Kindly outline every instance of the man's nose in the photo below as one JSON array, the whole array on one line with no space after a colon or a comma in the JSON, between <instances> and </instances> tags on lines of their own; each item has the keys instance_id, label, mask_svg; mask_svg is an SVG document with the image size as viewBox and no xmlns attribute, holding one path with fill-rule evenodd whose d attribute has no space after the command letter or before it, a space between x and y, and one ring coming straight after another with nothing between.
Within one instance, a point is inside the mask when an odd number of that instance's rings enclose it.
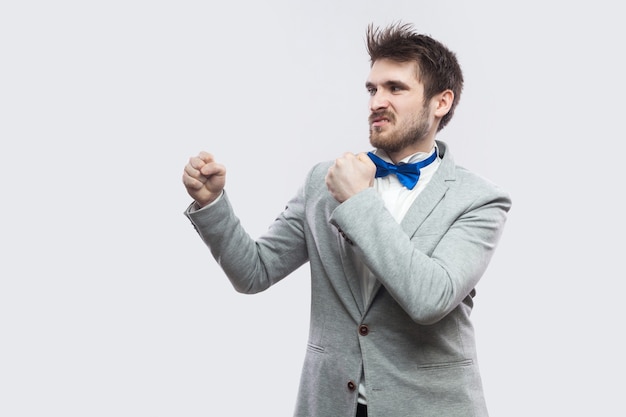
<instances>
[{"instance_id":1,"label":"man's nose","mask_svg":"<svg viewBox=\"0 0 626 417\"><path fill-rule=\"evenodd\" d=\"M370 99L370 110L373 112L383 109L389 108L389 101L385 93L379 90L372 95Z\"/></svg>"}]
</instances>

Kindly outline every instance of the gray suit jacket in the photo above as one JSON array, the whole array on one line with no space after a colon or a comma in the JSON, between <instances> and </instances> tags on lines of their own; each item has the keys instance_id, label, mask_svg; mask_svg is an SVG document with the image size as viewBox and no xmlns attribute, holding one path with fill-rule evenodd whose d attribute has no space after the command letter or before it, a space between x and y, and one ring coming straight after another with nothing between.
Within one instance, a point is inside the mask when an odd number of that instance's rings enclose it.
<instances>
[{"instance_id":1,"label":"gray suit jacket","mask_svg":"<svg viewBox=\"0 0 626 417\"><path fill-rule=\"evenodd\" d=\"M265 290L308 261L311 273L311 305L309 341L303 366L295 416L306 417L355 417L358 384L363 375L367 384L368 417L452 417L487 416L475 349L474 333L470 318L476 285L488 266L502 231L511 202L507 193L480 177L456 166L444 142L438 142L442 162L431 181L418 197L400 225L395 221L374 189L365 190L340 204L329 194L324 179L331 162L318 164L311 170L305 183L264 235L255 241L247 235L231 208L226 193L216 204L198 211L187 210L186 214L238 292L251 293ZM364 305L355 265L363 261L379 280L368 305Z\"/></svg>"}]
</instances>

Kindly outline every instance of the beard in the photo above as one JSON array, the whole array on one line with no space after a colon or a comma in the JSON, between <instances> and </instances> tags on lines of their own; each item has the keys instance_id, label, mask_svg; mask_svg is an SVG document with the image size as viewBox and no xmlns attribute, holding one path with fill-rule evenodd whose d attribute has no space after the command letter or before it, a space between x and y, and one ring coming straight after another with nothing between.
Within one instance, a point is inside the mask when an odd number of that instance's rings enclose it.
<instances>
[{"instance_id":1,"label":"beard","mask_svg":"<svg viewBox=\"0 0 626 417\"><path fill-rule=\"evenodd\" d=\"M370 142L373 147L383 150L388 153L396 153L419 142L427 136L430 130L429 116L429 110L425 105L420 111L416 118L397 126L395 115L386 111L373 113L369 118L370 122ZM383 128L375 127L371 127L372 120L377 117L386 117L392 125L385 128L391 127L391 130L385 132Z\"/></svg>"}]
</instances>

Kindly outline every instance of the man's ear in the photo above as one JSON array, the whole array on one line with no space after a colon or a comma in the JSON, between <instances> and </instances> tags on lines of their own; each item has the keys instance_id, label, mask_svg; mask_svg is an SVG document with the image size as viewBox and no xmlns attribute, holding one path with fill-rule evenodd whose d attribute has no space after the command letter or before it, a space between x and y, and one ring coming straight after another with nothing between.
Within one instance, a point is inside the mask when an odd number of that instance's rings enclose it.
<instances>
[{"instance_id":1,"label":"man's ear","mask_svg":"<svg viewBox=\"0 0 626 417\"><path fill-rule=\"evenodd\" d=\"M454 98L454 94L452 90L445 90L434 97L435 102L436 106L434 112L434 116L441 118L449 112L453 102Z\"/></svg>"}]
</instances>

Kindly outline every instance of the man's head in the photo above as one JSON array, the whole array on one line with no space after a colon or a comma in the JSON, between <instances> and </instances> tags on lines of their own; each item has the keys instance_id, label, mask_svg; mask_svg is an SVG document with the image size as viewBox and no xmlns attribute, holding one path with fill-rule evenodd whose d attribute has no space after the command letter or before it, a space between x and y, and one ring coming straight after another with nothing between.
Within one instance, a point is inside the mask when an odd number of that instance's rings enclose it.
<instances>
[{"instance_id":1,"label":"man's head","mask_svg":"<svg viewBox=\"0 0 626 417\"><path fill-rule=\"evenodd\" d=\"M399 63L415 62L417 71L416 75L417 79L424 87L424 104L441 92L449 90L453 93L452 102L447 113L441 118L437 131L441 130L450 120L459 101L463 87L463 78L462 71L454 53L441 43L426 35L416 33L411 24L403 24L397 23L382 29L369 24L366 35L367 47L372 67L379 60L388 60Z\"/></svg>"}]
</instances>

